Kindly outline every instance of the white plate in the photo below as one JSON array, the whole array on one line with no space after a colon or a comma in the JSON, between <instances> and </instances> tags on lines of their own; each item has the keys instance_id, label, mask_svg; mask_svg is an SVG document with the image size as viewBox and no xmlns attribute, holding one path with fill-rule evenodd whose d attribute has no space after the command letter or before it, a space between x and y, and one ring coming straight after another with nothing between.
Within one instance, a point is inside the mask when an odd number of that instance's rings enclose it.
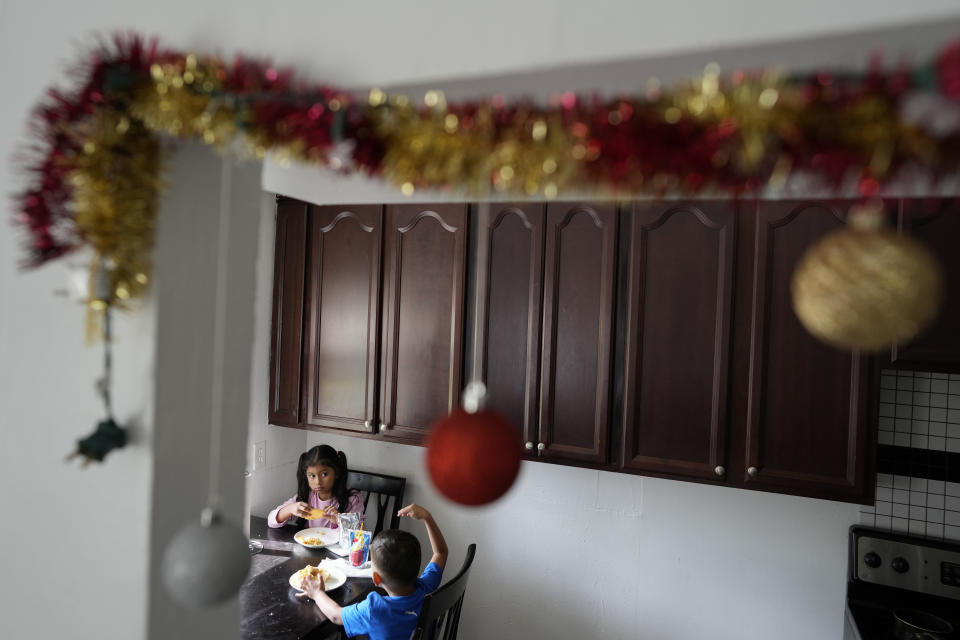
<instances>
[{"instance_id":1,"label":"white plate","mask_svg":"<svg viewBox=\"0 0 960 640\"><path fill-rule=\"evenodd\" d=\"M335 568L324 566L323 569L329 574L330 579L324 581L324 591L330 591L335 589L345 584L346 580L345 574ZM302 591L299 573L299 571L291 575L289 579L290 586L299 591Z\"/></svg>"},{"instance_id":2,"label":"white plate","mask_svg":"<svg viewBox=\"0 0 960 640\"><path fill-rule=\"evenodd\" d=\"M294 536L295 541L305 547L313 549L319 549L331 545L336 545L339 541L339 530L321 527L309 528L298 531ZM304 540L312 537L320 538L322 542L319 544L307 544Z\"/></svg>"}]
</instances>

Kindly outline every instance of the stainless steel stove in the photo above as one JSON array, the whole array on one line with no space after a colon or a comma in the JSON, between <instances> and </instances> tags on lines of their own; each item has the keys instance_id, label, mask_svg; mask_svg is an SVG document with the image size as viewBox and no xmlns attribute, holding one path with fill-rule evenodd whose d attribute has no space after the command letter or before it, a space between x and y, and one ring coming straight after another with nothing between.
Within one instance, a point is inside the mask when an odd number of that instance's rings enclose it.
<instances>
[{"instance_id":1,"label":"stainless steel stove","mask_svg":"<svg viewBox=\"0 0 960 640\"><path fill-rule=\"evenodd\" d=\"M844 640L894 640L919 638L960 640L960 544L941 542L854 526L850 530L850 550Z\"/></svg>"}]
</instances>

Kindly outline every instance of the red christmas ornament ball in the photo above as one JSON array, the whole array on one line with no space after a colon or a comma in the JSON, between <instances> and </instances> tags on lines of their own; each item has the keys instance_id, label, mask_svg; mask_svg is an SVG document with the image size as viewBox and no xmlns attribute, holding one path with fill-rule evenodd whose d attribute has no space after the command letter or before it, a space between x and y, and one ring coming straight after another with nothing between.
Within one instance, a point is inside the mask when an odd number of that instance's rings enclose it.
<instances>
[{"instance_id":1,"label":"red christmas ornament ball","mask_svg":"<svg viewBox=\"0 0 960 640\"><path fill-rule=\"evenodd\" d=\"M473 413L458 409L434 424L427 442L426 464L428 472L436 488L446 497L460 504L472 506L487 504L501 497L513 484L518 473L522 454L522 446L514 426L504 417L495 411L483 410Z\"/></svg>"}]
</instances>

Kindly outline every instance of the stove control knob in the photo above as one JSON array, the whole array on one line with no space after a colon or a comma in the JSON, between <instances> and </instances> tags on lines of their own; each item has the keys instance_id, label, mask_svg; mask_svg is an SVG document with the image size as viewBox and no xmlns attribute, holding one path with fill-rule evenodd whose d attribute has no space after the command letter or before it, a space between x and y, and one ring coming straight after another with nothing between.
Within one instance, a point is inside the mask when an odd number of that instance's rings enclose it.
<instances>
[{"instance_id":1,"label":"stove control knob","mask_svg":"<svg viewBox=\"0 0 960 640\"><path fill-rule=\"evenodd\" d=\"M907 561L901 557L895 557L891 562L891 566L893 570L899 573L906 573L909 569L909 565Z\"/></svg>"},{"instance_id":2,"label":"stove control knob","mask_svg":"<svg viewBox=\"0 0 960 640\"><path fill-rule=\"evenodd\" d=\"M869 552L863 557L864 562L868 567L872 568L876 568L880 566L882 562L881 557L877 553L873 552Z\"/></svg>"}]
</instances>

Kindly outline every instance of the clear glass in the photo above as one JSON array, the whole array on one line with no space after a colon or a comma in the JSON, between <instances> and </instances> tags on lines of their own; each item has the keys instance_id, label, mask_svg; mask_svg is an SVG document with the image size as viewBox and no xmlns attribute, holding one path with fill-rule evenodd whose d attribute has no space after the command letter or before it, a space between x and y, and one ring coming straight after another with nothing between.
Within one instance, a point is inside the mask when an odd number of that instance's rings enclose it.
<instances>
[{"instance_id":1,"label":"clear glass","mask_svg":"<svg viewBox=\"0 0 960 640\"><path fill-rule=\"evenodd\" d=\"M338 513L339 540L339 545L345 550L349 550L350 540L349 532L354 529L358 529L360 525L360 518L358 513Z\"/></svg>"},{"instance_id":2,"label":"clear glass","mask_svg":"<svg viewBox=\"0 0 960 640\"><path fill-rule=\"evenodd\" d=\"M249 487L245 487L244 495L245 499L243 525L245 534L248 538L248 549L251 555L259 553L263 550L263 544L256 540L249 538L250 530L250 492ZM245 479L252 478L252 473L245 469L243 475Z\"/></svg>"}]
</instances>

